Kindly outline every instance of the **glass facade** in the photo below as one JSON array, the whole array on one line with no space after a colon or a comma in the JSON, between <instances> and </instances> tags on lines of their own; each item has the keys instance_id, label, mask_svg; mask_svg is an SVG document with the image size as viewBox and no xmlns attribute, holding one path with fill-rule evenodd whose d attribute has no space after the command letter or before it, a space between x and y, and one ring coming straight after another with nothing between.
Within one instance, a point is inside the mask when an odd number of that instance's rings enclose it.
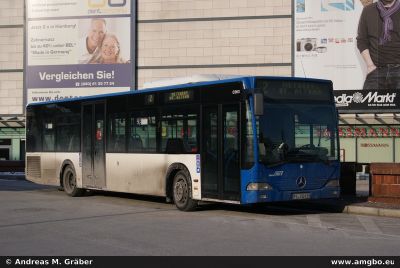
<instances>
[{"instance_id":1,"label":"glass facade","mask_svg":"<svg viewBox=\"0 0 400 268\"><path fill-rule=\"evenodd\" d=\"M343 157L344 162L371 163L387 163L400 162L400 125L341 125L339 128L340 142L341 154Z\"/></svg>"}]
</instances>

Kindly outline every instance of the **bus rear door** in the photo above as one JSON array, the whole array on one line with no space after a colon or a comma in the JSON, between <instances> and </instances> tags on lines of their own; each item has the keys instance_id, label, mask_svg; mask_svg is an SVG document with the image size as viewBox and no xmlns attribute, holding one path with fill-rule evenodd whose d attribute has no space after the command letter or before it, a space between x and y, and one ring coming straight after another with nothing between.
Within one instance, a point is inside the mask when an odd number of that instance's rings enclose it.
<instances>
[{"instance_id":1,"label":"bus rear door","mask_svg":"<svg viewBox=\"0 0 400 268\"><path fill-rule=\"evenodd\" d=\"M83 187L87 187L103 189L106 186L105 173L105 102L95 103L83 104L82 113L83 111L82 132L82 157L83 179Z\"/></svg>"}]
</instances>

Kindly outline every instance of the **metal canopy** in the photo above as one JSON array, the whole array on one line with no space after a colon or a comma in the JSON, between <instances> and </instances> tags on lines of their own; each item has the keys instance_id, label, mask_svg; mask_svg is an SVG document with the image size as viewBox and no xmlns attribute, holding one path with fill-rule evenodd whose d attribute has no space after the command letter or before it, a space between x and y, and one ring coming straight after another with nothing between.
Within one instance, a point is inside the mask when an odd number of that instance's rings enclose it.
<instances>
[{"instance_id":1,"label":"metal canopy","mask_svg":"<svg viewBox=\"0 0 400 268\"><path fill-rule=\"evenodd\" d=\"M25 117L7 117L3 116L1 117L0 118L0 128L24 128L25 126Z\"/></svg>"},{"instance_id":2,"label":"metal canopy","mask_svg":"<svg viewBox=\"0 0 400 268\"><path fill-rule=\"evenodd\" d=\"M350 114L344 113L346 114L339 114L339 120L341 125L396 125L400 124L400 114L398 113L375 113L371 114L359 113Z\"/></svg>"}]
</instances>

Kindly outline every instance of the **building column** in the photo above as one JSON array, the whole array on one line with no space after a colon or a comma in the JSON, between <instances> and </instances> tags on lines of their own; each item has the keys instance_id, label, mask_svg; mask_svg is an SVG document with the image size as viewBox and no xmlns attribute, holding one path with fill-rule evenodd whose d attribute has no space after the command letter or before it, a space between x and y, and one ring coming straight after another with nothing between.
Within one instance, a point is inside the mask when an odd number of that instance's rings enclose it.
<instances>
[{"instance_id":1,"label":"building column","mask_svg":"<svg viewBox=\"0 0 400 268\"><path fill-rule=\"evenodd\" d=\"M14 138L12 139L11 148L11 159L9 160L20 160L20 139L16 139Z\"/></svg>"}]
</instances>

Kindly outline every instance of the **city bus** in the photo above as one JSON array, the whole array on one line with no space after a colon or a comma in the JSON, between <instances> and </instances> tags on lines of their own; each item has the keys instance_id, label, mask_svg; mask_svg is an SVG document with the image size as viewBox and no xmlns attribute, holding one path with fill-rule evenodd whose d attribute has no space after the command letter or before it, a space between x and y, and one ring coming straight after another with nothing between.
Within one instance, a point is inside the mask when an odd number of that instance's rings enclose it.
<instances>
[{"instance_id":1,"label":"city bus","mask_svg":"<svg viewBox=\"0 0 400 268\"><path fill-rule=\"evenodd\" d=\"M189 211L195 209L199 201L244 204L297 200L336 198L340 195L339 180L340 171L338 129L338 114L335 106L331 81L314 79L279 77L236 77L211 81L190 82L177 85L166 85L148 89L31 104L27 105L26 154L26 178L35 183L59 186L70 196L79 196L90 190L99 190L165 197L167 202L174 202L178 210Z\"/></svg>"}]
</instances>

